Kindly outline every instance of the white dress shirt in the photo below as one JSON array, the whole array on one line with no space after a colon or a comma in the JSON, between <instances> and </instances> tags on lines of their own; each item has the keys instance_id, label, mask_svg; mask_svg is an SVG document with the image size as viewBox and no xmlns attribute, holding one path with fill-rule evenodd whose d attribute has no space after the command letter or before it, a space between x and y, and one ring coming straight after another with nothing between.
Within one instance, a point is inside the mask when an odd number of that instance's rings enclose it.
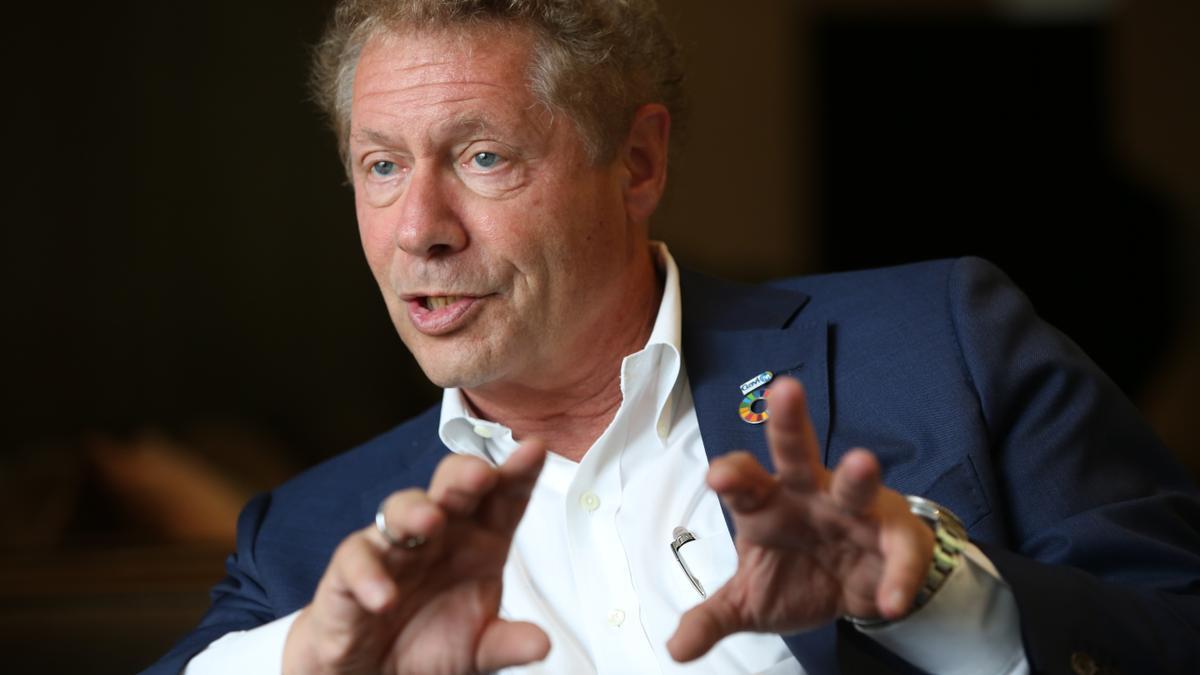
<instances>
[{"instance_id":1,"label":"white dress shirt","mask_svg":"<svg viewBox=\"0 0 1200 675\"><path fill-rule=\"evenodd\" d=\"M741 633L722 640L706 656L687 664L676 663L665 649L682 613L703 600L669 547L676 527L683 527L696 537L679 550L702 589L711 596L735 571L738 558L717 497L705 484L708 464L682 358L680 293L677 267L663 244L655 243L655 253L665 281L659 312L646 347L622 360L620 384L623 400L613 420L578 464L550 452L518 529L503 574L501 617L534 622L548 633L552 647L545 661L504 671L511 673L804 673L778 634ZM972 546L966 558L929 603L902 621L863 631L892 651L932 673L1027 674L1013 596L984 555ZM186 673L278 672L293 614L259 628L224 636L190 662ZM459 389L446 389L443 397L439 435L449 449L499 465L518 447L510 428L474 416ZM731 407L741 400L731 392Z\"/></svg>"}]
</instances>

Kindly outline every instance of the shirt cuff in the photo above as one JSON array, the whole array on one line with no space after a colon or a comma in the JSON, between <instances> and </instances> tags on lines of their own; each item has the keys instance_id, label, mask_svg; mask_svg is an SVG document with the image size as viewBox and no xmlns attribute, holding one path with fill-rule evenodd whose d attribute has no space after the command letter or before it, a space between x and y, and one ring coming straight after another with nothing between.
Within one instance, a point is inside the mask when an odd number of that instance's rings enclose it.
<instances>
[{"instance_id":1,"label":"shirt cuff","mask_svg":"<svg viewBox=\"0 0 1200 675\"><path fill-rule=\"evenodd\" d=\"M300 612L297 611L251 630L233 632L225 635L211 644L203 651L191 659L183 671L183 675L203 675L274 674L282 673L282 664L285 645L291 626Z\"/></svg>"},{"instance_id":2,"label":"shirt cuff","mask_svg":"<svg viewBox=\"0 0 1200 675\"><path fill-rule=\"evenodd\" d=\"M974 673L981 675L1021 675L1029 671L1019 631L1019 615L1011 590L1001 578L990 560L974 545L968 544L964 551L964 559L927 603L902 620L875 627L858 626L858 630L910 663L926 671L951 675Z\"/></svg>"}]
</instances>

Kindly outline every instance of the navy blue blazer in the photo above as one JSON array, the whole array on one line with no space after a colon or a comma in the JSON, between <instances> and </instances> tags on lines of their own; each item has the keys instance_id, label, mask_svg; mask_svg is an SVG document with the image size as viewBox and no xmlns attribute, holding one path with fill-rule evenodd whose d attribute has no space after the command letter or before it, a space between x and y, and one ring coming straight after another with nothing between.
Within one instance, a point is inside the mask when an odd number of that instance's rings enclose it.
<instances>
[{"instance_id":1,"label":"navy blue blazer","mask_svg":"<svg viewBox=\"0 0 1200 675\"><path fill-rule=\"evenodd\" d=\"M740 421L738 384L767 369L803 380L827 467L852 447L867 447L879 455L886 485L902 493L924 495L953 509L1014 591L1027 658L1035 672L1068 673L1088 662L1123 673L1200 673L1200 495L1125 397L1072 342L1040 320L1023 294L996 268L979 259L965 258L878 270L791 279L761 286L734 285L684 273L682 278L684 358L706 451L712 457L734 449L749 449L770 467L762 429ZM214 588L212 606L198 627L147 673L178 672L190 657L227 632L252 628L307 605L336 545L346 536L370 523L379 501L396 489L427 485L434 467L448 451L437 438L437 406L362 446L329 460L248 504L239 518L237 552L227 560L227 577ZM845 625L835 624L784 639L811 675L912 669Z\"/></svg>"}]
</instances>

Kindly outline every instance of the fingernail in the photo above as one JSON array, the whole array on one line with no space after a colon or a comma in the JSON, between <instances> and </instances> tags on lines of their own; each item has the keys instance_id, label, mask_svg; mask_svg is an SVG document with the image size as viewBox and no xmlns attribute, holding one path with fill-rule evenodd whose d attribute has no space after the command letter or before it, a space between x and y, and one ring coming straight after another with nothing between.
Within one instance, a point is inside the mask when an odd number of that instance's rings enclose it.
<instances>
[{"instance_id":1,"label":"fingernail","mask_svg":"<svg viewBox=\"0 0 1200 675\"><path fill-rule=\"evenodd\" d=\"M896 615L902 614L906 608L904 606L904 594L901 590L897 589L889 593L888 600L889 608L892 613Z\"/></svg>"}]
</instances>

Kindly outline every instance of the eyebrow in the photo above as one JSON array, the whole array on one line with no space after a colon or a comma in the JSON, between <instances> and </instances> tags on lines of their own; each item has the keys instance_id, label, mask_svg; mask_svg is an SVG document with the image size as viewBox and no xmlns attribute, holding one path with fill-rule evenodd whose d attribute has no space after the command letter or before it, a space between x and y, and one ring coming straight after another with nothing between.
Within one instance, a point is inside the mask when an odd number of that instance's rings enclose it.
<instances>
[{"instance_id":1,"label":"eyebrow","mask_svg":"<svg viewBox=\"0 0 1200 675\"><path fill-rule=\"evenodd\" d=\"M353 134L353 139L360 141L366 141L373 144L385 146L390 146L394 144L392 140L386 133L368 128L361 128Z\"/></svg>"},{"instance_id":2,"label":"eyebrow","mask_svg":"<svg viewBox=\"0 0 1200 675\"><path fill-rule=\"evenodd\" d=\"M474 130L480 132L486 132L495 128L485 117L474 113L461 113L452 117L444 125L439 125L439 129L443 128L449 131L454 132L465 129Z\"/></svg>"}]
</instances>

